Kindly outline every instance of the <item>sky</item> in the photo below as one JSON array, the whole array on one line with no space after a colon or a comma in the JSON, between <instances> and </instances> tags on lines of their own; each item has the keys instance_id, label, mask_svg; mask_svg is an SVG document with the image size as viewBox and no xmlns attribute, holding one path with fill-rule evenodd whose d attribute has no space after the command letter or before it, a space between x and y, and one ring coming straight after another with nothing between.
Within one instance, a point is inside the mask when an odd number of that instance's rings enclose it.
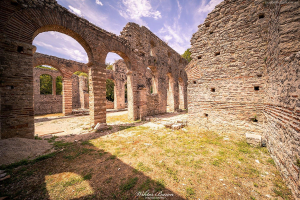
<instances>
[{"instance_id":1,"label":"sky","mask_svg":"<svg viewBox=\"0 0 300 200\"><path fill-rule=\"evenodd\" d=\"M197 30L198 25L203 23L208 13L212 11L216 5L223 1L221 0L57 0L58 3L75 14L86 19L97 26L115 34L119 35L125 25L129 22L134 22L149 29L161 39L166 42L171 47L180 54L183 54L186 49L190 48L190 40L192 36ZM42 32L34 39L33 43L37 48L37 52L42 53L80 62L87 63L88 59L86 52L78 42L67 35L56 32ZM109 53L106 59L106 63L112 63L120 58L117 54Z\"/></svg>"}]
</instances>

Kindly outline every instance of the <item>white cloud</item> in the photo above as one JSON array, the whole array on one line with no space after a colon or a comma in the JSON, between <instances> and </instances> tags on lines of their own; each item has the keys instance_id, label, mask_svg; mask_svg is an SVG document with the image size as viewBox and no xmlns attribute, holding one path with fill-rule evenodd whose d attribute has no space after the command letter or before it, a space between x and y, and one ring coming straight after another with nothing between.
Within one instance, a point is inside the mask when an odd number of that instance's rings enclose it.
<instances>
[{"instance_id":1,"label":"white cloud","mask_svg":"<svg viewBox=\"0 0 300 200\"><path fill-rule=\"evenodd\" d=\"M169 35L167 35L162 38L166 41L167 41L171 40L173 37Z\"/></svg>"},{"instance_id":2,"label":"white cloud","mask_svg":"<svg viewBox=\"0 0 300 200\"><path fill-rule=\"evenodd\" d=\"M123 5L124 3L125 9L123 9L119 10L119 14L126 19L129 19L134 20L134 21L143 25L145 25L145 22L140 18L145 17L150 17L156 19L158 19L162 17L160 12L153 9L149 1L147 0L122 0Z\"/></svg>"},{"instance_id":3,"label":"white cloud","mask_svg":"<svg viewBox=\"0 0 300 200\"><path fill-rule=\"evenodd\" d=\"M212 11L215 7L217 5L223 1L224 0L210 0L208 4L205 4L205 1L202 1L202 3L199 9L198 8L198 12L203 13L207 13Z\"/></svg>"},{"instance_id":4,"label":"white cloud","mask_svg":"<svg viewBox=\"0 0 300 200\"><path fill-rule=\"evenodd\" d=\"M103 6L103 3L101 1L97 0L96 0L96 4Z\"/></svg>"},{"instance_id":5,"label":"white cloud","mask_svg":"<svg viewBox=\"0 0 300 200\"><path fill-rule=\"evenodd\" d=\"M81 10L75 8L69 5L70 6L68 6L70 11L75 14L76 14L81 17L84 15L81 14Z\"/></svg>"},{"instance_id":6,"label":"white cloud","mask_svg":"<svg viewBox=\"0 0 300 200\"><path fill-rule=\"evenodd\" d=\"M178 19L180 19L182 10L182 6L180 4L178 0L177 0L178 10L179 10Z\"/></svg>"}]
</instances>

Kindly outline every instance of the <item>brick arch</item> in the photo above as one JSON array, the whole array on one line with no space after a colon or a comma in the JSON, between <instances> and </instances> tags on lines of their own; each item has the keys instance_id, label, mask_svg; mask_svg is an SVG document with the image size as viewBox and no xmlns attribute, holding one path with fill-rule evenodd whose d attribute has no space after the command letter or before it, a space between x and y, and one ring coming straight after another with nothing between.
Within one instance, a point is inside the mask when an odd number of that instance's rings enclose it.
<instances>
[{"instance_id":1,"label":"brick arch","mask_svg":"<svg viewBox=\"0 0 300 200\"><path fill-rule=\"evenodd\" d=\"M105 53L105 59L107 58L108 53L115 53L119 55L124 61L124 62L126 65L128 71L137 71L136 66L132 65L132 60L136 60L135 59L133 55L131 55L130 49L128 49L124 46L123 45L119 46L117 45L110 48L109 47ZM103 61L105 62L105 60Z\"/></svg>"},{"instance_id":2,"label":"brick arch","mask_svg":"<svg viewBox=\"0 0 300 200\"><path fill-rule=\"evenodd\" d=\"M47 25L40 28L34 32L32 40L33 41L36 36L41 33L50 31L54 31L62 33L67 35L71 37L77 41L85 50L88 56L89 63L90 65L93 61L93 56L91 48L87 42L83 38L80 34L68 28L62 26L56 25Z\"/></svg>"},{"instance_id":3,"label":"brick arch","mask_svg":"<svg viewBox=\"0 0 300 200\"><path fill-rule=\"evenodd\" d=\"M66 34L76 40L85 50L88 56L90 65L93 61L93 55L91 46L93 39L89 33L93 31L91 27L87 21L81 19L75 15L69 12L61 6L56 6L51 9L48 9L47 6L42 6L36 5L36 8L28 8L19 10L13 13L7 21L4 28L6 36L12 40L16 40L20 42L28 43L32 44L33 40L40 33L50 31L55 31Z\"/></svg>"},{"instance_id":4,"label":"brick arch","mask_svg":"<svg viewBox=\"0 0 300 200\"><path fill-rule=\"evenodd\" d=\"M48 65L53 67L60 71L63 77L71 77L73 73L74 73L77 71L81 71L87 73L88 73L88 67L86 64L70 60L59 58L54 56L44 55L46 54L35 53L33 57L33 65L31 66L35 67L39 65Z\"/></svg>"}]
</instances>

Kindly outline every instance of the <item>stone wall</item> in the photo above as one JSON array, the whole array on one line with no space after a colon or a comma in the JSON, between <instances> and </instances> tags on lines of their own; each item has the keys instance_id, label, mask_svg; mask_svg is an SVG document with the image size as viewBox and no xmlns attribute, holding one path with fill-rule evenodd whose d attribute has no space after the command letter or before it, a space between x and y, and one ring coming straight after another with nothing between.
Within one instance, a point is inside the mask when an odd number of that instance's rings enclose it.
<instances>
[{"instance_id":1,"label":"stone wall","mask_svg":"<svg viewBox=\"0 0 300 200\"><path fill-rule=\"evenodd\" d=\"M238 1L225 1L218 5L207 17L204 23L198 26L198 30L193 36L191 40L192 48L192 60L186 69L188 76L188 86L189 120L192 123L196 123L205 126L214 126L220 130L233 129L237 128L244 132L249 131L262 133L262 126L265 120L262 113L263 107L265 84L264 86L265 78L264 74L269 16L263 4L256 1L245 3L242 0ZM259 122L253 122L251 118L256 118ZM260 14L264 14L264 18L260 18Z\"/></svg>"},{"instance_id":2,"label":"stone wall","mask_svg":"<svg viewBox=\"0 0 300 200\"><path fill-rule=\"evenodd\" d=\"M251 132L262 135L267 141L267 146L278 167L291 188L296 198L300 198L299 193L300 189L299 168L295 163L300 154L299 93L300 95L299 69L300 45L299 41L300 35L300 25L299 21L300 1L269 1L257 0L253 1L233 0L227 0L219 4L207 17L204 23L198 26L198 30L191 39L192 60L186 68L188 76L188 95L189 123L199 125L204 128L221 131L234 131L240 133Z\"/></svg>"},{"instance_id":3,"label":"stone wall","mask_svg":"<svg viewBox=\"0 0 300 200\"><path fill-rule=\"evenodd\" d=\"M140 27L139 25L132 23L128 23L121 33L121 37L129 41L133 50L143 61L143 63L146 67L141 71L142 75L143 86L146 87L146 91L149 95L149 78L147 75L151 69L151 83L154 93L158 95L158 104L156 109L159 109L159 113L166 113L168 105L169 111L173 112L179 109L179 100L181 97L186 103L186 89L182 89L184 93L179 93L179 80L183 81L183 87L187 88L187 76L184 68L187 63L187 61L181 57L178 53L171 48L163 41L144 26ZM182 107L187 108L187 104L182 102ZM169 80L171 76L172 81ZM181 94L182 97L178 96Z\"/></svg>"},{"instance_id":4,"label":"stone wall","mask_svg":"<svg viewBox=\"0 0 300 200\"><path fill-rule=\"evenodd\" d=\"M158 105L159 105L159 99L158 94L147 94L147 114L148 116L155 115L159 114L160 112Z\"/></svg>"},{"instance_id":5,"label":"stone wall","mask_svg":"<svg viewBox=\"0 0 300 200\"><path fill-rule=\"evenodd\" d=\"M33 87L34 85L34 114L39 115L55 113L62 113L63 103L63 95L56 95L56 78L63 75L57 70L46 69L40 68L34 68L33 72L34 82ZM72 75L72 109L84 108L88 108L88 98L87 87L88 89L87 81L87 77L82 76ZM49 74L52 78L52 94L48 94L46 95L40 94L40 76L43 74Z\"/></svg>"},{"instance_id":6,"label":"stone wall","mask_svg":"<svg viewBox=\"0 0 300 200\"><path fill-rule=\"evenodd\" d=\"M278 1L274 4L269 4L270 14L268 49L266 56L266 78L265 101L264 113L266 117L265 130L264 134L267 139L267 144L272 156L282 175L291 187L296 199L300 199L300 167L296 165L297 159L300 159L300 70L300 23L299 19L300 13L300 1Z\"/></svg>"},{"instance_id":7,"label":"stone wall","mask_svg":"<svg viewBox=\"0 0 300 200\"><path fill-rule=\"evenodd\" d=\"M35 62L34 53L36 49L32 44L33 39L42 32L55 31L66 34L76 40L86 51L88 58L89 87L90 126L94 126L99 123L102 127L106 126L106 100L105 96L106 72L106 66L105 62L108 52L114 52L121 56L126 64L127 72L128 104L128 116L130 120L144 119L147 114L147 108L145 82L146 67L150 67L155 74L155 85L159 96L160 112L166 112L167 84L166 79L168 72L174 79L174 105L173 110L179 109L179 99L186 99L186 93L184 98L178 98L178 82L179 76L183 81L186 88L187 77L184 69L187 61L149 30L134 23L128 23L124 28L120 36L111 33L70 12L65 8L61 6L54 0L41 1L25 0L2 0L0 6L0 76L4 83L0 84L1 104L1 138L20 137L34 138L33 89L33 66ZM63 111L65 115L72 113L72 76L74 68L66 62L62 68L58 69L63 75L64 80ZM42 65L47 63L38 63Z\"/></svg>"},{"instance_id":8,"label":"stone wall","mask_svg":"<svg viewBox=\"0 0 300 200\"><path fill-rule=\"evenodd\" d=\"M34 88L34 114L37 115L55 113L61 113L62 111L62 95L56 95L56 78L62 75L59 71L55 70L39 68L34 68L33 72L34 82L33 84ZM51 75L52 79L52 94L40 94L40 76L44 74Z\"/></svg>"}]
</instances>

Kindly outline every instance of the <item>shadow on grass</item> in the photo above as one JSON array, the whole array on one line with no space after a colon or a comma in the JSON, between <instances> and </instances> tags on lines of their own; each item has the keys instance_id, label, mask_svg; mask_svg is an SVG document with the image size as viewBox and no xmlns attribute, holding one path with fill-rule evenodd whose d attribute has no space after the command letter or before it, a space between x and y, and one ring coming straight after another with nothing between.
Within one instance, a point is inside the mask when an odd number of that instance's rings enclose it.
<instances>
[{"instance_id":1,"label":"shadow on grass","mask_svg":"<svg viewBox=\"0 0 300 200\"><path fill-rule=\"evenodd\" d=\"M10 199L131 199L146 199L142 196L146 194L150 197L158 197L155 199L185 199L174 192L166 188L164 181L152 179L136 169L129 163L125 163L116 156L97 147L88 141L68 143L54 140L52 141L57 150L55 153L39 157L32 161L24 161L6 166L1 166L1 169L5 169L12 177L4 181L0 182L0 196L6 196ZM101 133L93 133L98 137L119 131L119 125L111 130ZM135 125L126 124L125 128L130 128Z\"/></svg>"}]
</instances>

